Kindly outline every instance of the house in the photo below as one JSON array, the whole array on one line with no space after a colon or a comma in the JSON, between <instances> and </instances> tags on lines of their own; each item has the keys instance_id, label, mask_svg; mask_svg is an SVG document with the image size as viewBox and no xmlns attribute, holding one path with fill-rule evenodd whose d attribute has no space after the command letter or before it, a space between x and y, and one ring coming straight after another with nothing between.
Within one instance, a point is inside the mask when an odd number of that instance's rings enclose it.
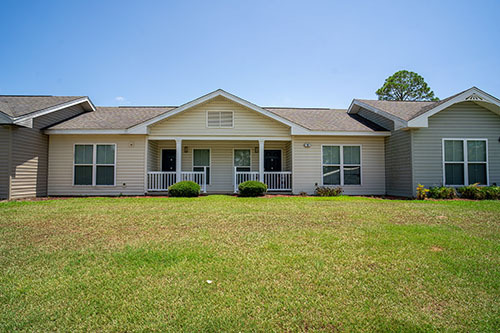
<instances>
[{"instance_id":1,"label":"house","mask_svg":"<svg viewBox=\"0 0 500 333\"><path fill-rule=\"evenodd\" d=\"M500 184L500 100L474 87L438 102L409 102L354 99L347 110L312 108L261 107L222 90L217 90L180 106L172 107L96 107L87 96L0 96L0 198L9 199L39 196L140 195L165 192L170 185L181 180L192 180L199 183L206 193L231 193L237 191L237 185L246 180L263 180L272 192L313 193L316 186L341 186L347 195L390 195L413 197L418 183L426 185Z\"/></svg>"}]
</instances>

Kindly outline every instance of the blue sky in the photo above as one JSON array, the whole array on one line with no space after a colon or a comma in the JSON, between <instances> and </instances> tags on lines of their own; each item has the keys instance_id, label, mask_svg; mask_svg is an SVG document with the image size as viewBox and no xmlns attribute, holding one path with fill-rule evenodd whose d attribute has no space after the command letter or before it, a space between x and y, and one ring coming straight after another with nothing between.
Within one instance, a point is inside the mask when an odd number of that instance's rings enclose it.
<instances>
[{"instance_id":1,"label":"blue sky","mask_svg":"<svg viewBox=\"0 0 500 333\"><path fill-rule=\"evenodd\" d=\"M439 98L443 98L474 85L500 98L500 1L203 1L4 1L0 15L0 94L89 95L96 105L176 105L184 103L216 89L221 88L262 106L290 106L347 108L352 98L376 98L374 93L389 75L400 69L414 70L424 77Z\"/></svg>"}]
</instances>

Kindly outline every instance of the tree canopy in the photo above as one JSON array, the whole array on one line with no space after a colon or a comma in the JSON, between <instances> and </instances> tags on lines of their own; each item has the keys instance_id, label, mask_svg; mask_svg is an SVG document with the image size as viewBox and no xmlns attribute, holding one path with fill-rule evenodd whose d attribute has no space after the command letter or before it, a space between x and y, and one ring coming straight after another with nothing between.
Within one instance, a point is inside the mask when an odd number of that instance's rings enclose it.
<instances>
[{"instance_id":1,"label":"tree canopy","mask_svg":"<svg viewBox=\"0 0 500 333\"><path fill-rule=\"evenodd\" d=\"M440 98L435 97L434 93L425 81L424 78L417 73L405 70L401 70L386 79L383 86L376 91L379 100L408 101L438 101Z\"/></svg>"}]
</instances>

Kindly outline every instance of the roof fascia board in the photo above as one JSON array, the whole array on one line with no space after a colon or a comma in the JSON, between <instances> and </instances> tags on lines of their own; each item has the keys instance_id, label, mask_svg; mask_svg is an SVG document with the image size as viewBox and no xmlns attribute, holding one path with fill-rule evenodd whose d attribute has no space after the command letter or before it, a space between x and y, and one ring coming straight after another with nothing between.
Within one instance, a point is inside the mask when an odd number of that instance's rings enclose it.
<instances>
[{"instance_id":1,"label":"roof fascia board","mask_svg":"<svg viewBox=\"0 0 500 333\"><path fill-rule=\"evenodd\" d=\"M354 106L357 106L365 109L381 116L394 122L394 129L396 130L404 128L408 126L408 122L400 118L389 113L357 100L353 100L348 110L348 113L356 114L359 110L355 110Z\"/></svg>"},{"instance_id":2,"label":"roof fascia board","mask_svg":"<svg viewBox=\"0 0 500 333\"><path fill-rule=\"evenodd\" d=\"M223 90L220 89L182 105L171 111L160 115L142 123L134 126L129 129L130 133L136 133L147 134L147 126L151 125L157 122L173 116L195 106L199 105L212 99L221 96L246 107L284 124L292 128L305 128L281 117L252 103L242 99Z\"/></svg>"},{"instance_id":3,"label":"roof fascia board","mask_svg":"<svg viewBox=\"0 0 500 333\"><path fill-rule=\"evenodd\" d=\"M494 97L475 87L472 87L459 95L442 104L438 105L437 107L433 108L409 121L408 122L408 127L417 128L428 127L428 118L437 113L457 103L468 101L477 102L486 102L500 107L500 100ZM481 100L467 99L474 94L478 96L482 99Z\"/></svg>"},{"instance_id":4,"label":"roof fascia board","mask_svg":"<svg viewBox=\"0 0 500 333\"><path fill-rule=\"evenodd\" d=\"M99 134L137 134L135 133L128 133L126 129L47 129L43 131L46 134L82 134L86 135Z\"/></svg>"},{"instance_id":5,"label":"roof fascia board","mask_svg":"<svg viewBox=\"0 0 500 333\"><path fill-rule=\"evenodd\" d=\"M378 131L374 132L360 131L323 131L301 130L296 130L292 129L292 135L297 136L310 136L308 135L317 136L390 136L391 132L389 131Z\"/></svg>"},{"instance_id":6,"label":"roof fascia board","mask_svg":"<svg viewBox=\"0 0 500 333\"><path fill-rule=\"evenodd\" d=\"M203 140L226 141L257 141L261 140L266 141L290 141L293 139L290 137L262 137L228 136L177 136L173 137L167 136L148 136L148 140L194 140L199 141Z\"/></svg>"},{"instance_id":7,"label":"roof fascia board","mask_svg":"<svg viewBox=\"0 0 500 333\"><path fill-rule=\"evenodd\" d=\"M89 99L88 97L83 97L85 98L80 98L75 100L60 104L47 108L37 111L31 113L23 116L17 117L12 118L14 124L21 124L27 120L42 116L53 112L79 104L83 103L87 103L91 110L94 111L96 110L95 107Z\"/></svg>"}]
</instances>

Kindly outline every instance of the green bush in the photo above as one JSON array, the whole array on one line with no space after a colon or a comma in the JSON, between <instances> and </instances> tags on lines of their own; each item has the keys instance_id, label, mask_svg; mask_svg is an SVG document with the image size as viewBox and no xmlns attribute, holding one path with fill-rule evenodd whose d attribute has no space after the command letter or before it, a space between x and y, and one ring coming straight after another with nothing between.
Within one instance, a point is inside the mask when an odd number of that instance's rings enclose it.
<instances>
[{"instance_id":1,"label":"green bush","mask_svg":"<svg viewBox=\"0 0 500 333\"><path fill-rule=\"evenodd\" d=\"M500 186L489 186L485 187L482 187L481 189L485 196L485 199L490 200L500 200Z\"/></svg>"},{"instance_id":2,"label":"green bush","mask_svg":"<svg viewBox=\"0 0 500 333\"><path fill-rule=\"evenodd\" d=\"M267 185L261 182L257 181L245 181L247 182L240 183L238 187L239 192L239 196L246 197L252 197L263 196L267 191Z\"/></svg>"},{"instance_id":3,"label":"green bush","mask_svg":"<svg viewBox=\"0 0 500 333\"><path fill-rule=\"evenodd\" d=\"M477 200L481 200L485 199L490 200L500 200L500 186L479 186L477 183L472 185L461 187L457 190L462 198Z\"/></svg>"},{"instance_id":4,"label":"green bush","mask_svg":"<svg viewBox=\"0 0 500 333\"><path fill-rule=\"evenodd\" d=\"M477 200L480 200L485 199L485 194L482 190L478 185L478 183L475 184L461 187L457 189L458 192L462 198Z\"/></svg>"},{"instance_id":5,"label":"green bush","mask_svg":"<svg viewBox=\"0 0 500 333\"><path fill-rule=\"evenodd\" d=\"M192 181L182 181L172 185L168 188L168 192L169 196L174 197L195 197L199 196L201 188L198 184Z\"/></svg>"},{"instance_id":6,"label":"green bush","mask_svg":"<svg viewBox=\"0 0 500 333\"><path fill-rule=\"evenodd\" d=\"M429 198L438 199L452 199L457 198L457 194L455 188L451 187L439 186L441 187L432 187L429 189L428 196Z\"/></svg>"},{"instance_id":7,"label":"green bush","mask_svg":"<svg viewBox=\"0 0 500 333\"><path fill-rule=\"evenodd\" d=\"M341 187L340 187L320 186L315 188L315 195L324 197L337 196L341 195L342 191L343 191Z\"/></svg>"}]
</instances>

